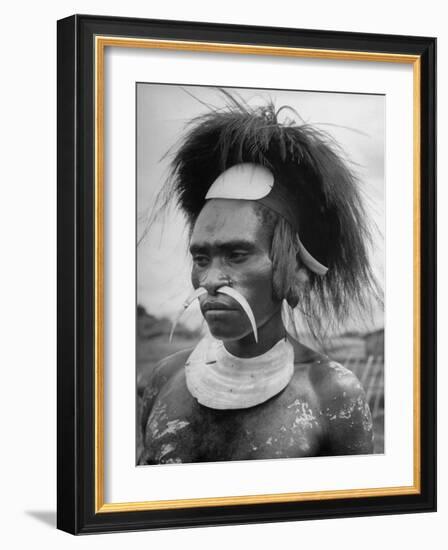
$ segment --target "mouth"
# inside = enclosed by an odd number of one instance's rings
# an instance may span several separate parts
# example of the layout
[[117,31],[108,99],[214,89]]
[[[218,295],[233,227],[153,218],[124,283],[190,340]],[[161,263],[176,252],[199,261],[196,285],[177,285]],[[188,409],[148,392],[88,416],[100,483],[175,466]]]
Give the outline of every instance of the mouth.
[[202,304],[201,305],[201,309],[203,313],[212,312],[226,312],[237,311],[237,308],[229,306],[229,305],[219,302],[206,302]]

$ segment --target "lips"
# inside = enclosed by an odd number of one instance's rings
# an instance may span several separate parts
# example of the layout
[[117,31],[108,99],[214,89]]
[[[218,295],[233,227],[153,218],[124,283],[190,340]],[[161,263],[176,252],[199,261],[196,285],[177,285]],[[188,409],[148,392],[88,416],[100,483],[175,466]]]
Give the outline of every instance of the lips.
[[210,311],[235,311],[237,308],[231,306],[225,303],[221,302],[215,302],[207,301],[201,304],[201,309],[203,313]]

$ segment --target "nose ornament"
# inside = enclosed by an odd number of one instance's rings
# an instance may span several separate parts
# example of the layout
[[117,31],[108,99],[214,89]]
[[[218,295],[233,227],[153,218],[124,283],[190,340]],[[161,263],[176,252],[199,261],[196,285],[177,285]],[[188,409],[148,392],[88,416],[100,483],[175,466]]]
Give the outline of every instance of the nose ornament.
[[[258,333],[254,314],[248,302],[239,292],[227,285],[220,288],[215,292],[227,295],[236,301],[241,307],[249,319],[255,340],[258,344]],[[200,287],[190,295],[184,303],[181,311],[179,312],[174,321],[171,330],[169,340],[171,342],[175,329],[182,315],[191,304],[202,295],[207,294],[207,289]],[[231,280],[227,282],[231,284]]]

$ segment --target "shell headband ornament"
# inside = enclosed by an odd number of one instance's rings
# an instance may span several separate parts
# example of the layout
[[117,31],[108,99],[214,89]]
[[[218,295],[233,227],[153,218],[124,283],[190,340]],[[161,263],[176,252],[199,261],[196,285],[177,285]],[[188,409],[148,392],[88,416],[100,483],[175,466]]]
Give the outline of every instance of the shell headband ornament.
[[[292,206],[293,202],[286,192],[282,190],[282,186],[275,182],[274,176],[270,170],[264,166],[251,163],[242,163],[233,166],[222,173],[214,182],[206,194],[205,199],[232,199],[257,201],[284,218],[289,222],[299,236],[299,228],[297,214]],[[322,276],[329,270],[308,252],[298,236],[300,246],[299,253],[302,261],[312,272]]]

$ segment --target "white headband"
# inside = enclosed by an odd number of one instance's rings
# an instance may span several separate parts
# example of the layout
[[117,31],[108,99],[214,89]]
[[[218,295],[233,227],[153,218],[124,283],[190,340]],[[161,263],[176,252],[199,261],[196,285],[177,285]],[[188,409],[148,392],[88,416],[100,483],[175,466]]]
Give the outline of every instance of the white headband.
[[301,241],[299,235],[297,215],[294,210],[292,202],[285,192],[280,184],[276,184],[274,176],[270,170],[262,165],[250,163],[239,163],[221,173],[208,190],[205,199],[229,199],[257,201],[278,214],[288,221],[296,232],[299,245],[299,255],[304,264],[313,272],[321,276],[325,275],[328,269],[309,253]]

